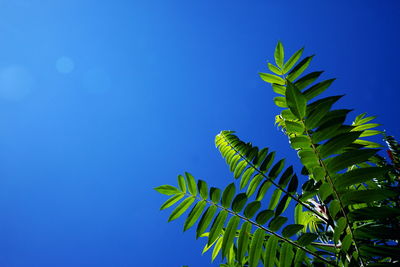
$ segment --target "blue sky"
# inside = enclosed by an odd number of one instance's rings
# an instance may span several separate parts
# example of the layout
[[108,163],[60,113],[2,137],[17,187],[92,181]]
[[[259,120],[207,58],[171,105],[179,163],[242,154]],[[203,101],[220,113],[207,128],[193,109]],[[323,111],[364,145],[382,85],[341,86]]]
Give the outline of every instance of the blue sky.
[[399,81],[400,11],[398,1],[272,1],[268,0],[242,1],[106,1],[2,0],[0,7],[0,266],[12,267],[35,266],[143,266],[210,266],[210,255],[200,256],[204,240],[195,241],[194,230],[182,233],[183,219],[167,224],[168,212],[160,212],[159,207],[166,198],[151,189],[162,184],[176,184],[176,175],[188,170],[197,178],[207,180],[210,185],[223,186],[231,182],[231,176],[213,143],[214,137],[220,130],[236,130],[240,137],[260,146],[269,146],[294,163],[298,163],[294,153],[289,149],[286,138],[274,126],[274,116],[280,111],[272,103],[274,94],[268,85],[260,80],[257,73],[266,71],[266,62],[273,60],[273,51],[277,41],[281,40],[289,54],[305,45],[307,54],[317,54],[311,68],[325,71],[323,78],[338,78],[329,94],[347,94],[338,106],[355,109],[353,116],[363,112],[378,116],[378,120],[388,132],[400,138],[400,128],[398,124]]

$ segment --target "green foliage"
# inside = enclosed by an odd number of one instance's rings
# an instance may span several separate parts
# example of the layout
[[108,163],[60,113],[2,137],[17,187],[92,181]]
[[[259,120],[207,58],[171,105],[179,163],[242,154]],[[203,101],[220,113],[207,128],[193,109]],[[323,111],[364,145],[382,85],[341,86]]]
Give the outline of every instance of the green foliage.
[[[165,209],[176,204],[168,220],[175,220],[191,208],[184,223],[184,231],[197,224],[196,237],[204,237],[208,239],[203,253],[213,248],[212,261],[221,253],[224,262],[221,266],[322,266],[399,266],[400,254],[399,240],[400,236],[400,192],[399,188],[400,172],[400,147],[395,139],[375,129],[379,124],[372,122],[376,117],[367,117],[365,113],[356,116],[351,126],[346,123],[350,109],[333,109],[334,104],[343,96],[319,97],[332,85],[334,78],[316,82],[323,75],[320,71],[304,74],[314,56],[305,57],[302,61],[303,48],[295,52],[285,63],[285,53],[282,43],[278,42],[274,55],[276,66],[268,62],[268,69],[273,73],[260,73],[261,79],[272,85],[273,91],[282,96],[274,97],[274,103],[283,109],[276,117],[276,123],[288,138],[290,145],[296,152],[303,166],[301,173],[296,175],[293,166],[285,166],[285,159],[276,160],[276,153],[266,148],[261,149],[241,140],[231,131],[222,131],[215,137],[215,143],[233,175],[234,181],[222,190],[214,187],[209,187],[205,181],[197,180],[189,173],[178,176],[178,187],[165,185],[154,188],[160,193],[171,196],[160,208]],[[367,139],[382,134],[388,146],[389,161],[378,154],[382,145]],[[287,210],[291,202],[295,206],[294,210]],[[299,181],[300,174],[305,177]]]

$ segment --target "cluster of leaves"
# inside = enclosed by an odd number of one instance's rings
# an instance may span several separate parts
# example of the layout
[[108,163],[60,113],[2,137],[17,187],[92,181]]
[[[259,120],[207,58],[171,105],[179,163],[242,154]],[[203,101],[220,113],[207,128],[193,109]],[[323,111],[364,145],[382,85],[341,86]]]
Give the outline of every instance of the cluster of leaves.
[[[286,167],[284,159],[276,160],[275,153],[266,148],[261,149],[241,140],[231,131],[223,131],[216,136],[215,143],[237,181],[230,184],[223,190],[213,187],[209,188],[205,181],[197,180],[189,172],[178,176],[178,187],[164,185],[156,188],[160,193],[173,196],[162,205],[161,209],[165,209],[181,201],[170,214],[169,221],[177,219],[191,207],[184,224],[184,231],[197,224],[196,237],[206,237],[208,241],[203,252],[213,248],[212,260],[220,253],[225,263],[221,266],[296,266],[375,266],[398,265],[400,258],[399,240],[400,236],[400,195],[398,173],[400,149],[393,137],[386,137],[393,163],[389,163],[377,154],[381,145],[365,138],[382,134],[374,128],[380,125],[371,122],[374,118],[362,114],[356,117],[351,125],[346,124],[347,116],[351,110],[331,108],[343,96],[318,97],[333,84],[334,78],[316,83],[322,72],[313,72],[303,75],[314,56],[309,56],[301,60],[303,49],[298,50],[285,63],[283,45],[279,42],[275,51],[275,65],[268,63],[268,68],[273,73],[260,73],[261,78],[272,85],[273,91],[280,95],[274,98],[275,104],[284,109],[276,117],[276,122],[288,137],[290,145],[297,153],[303,166],[300,174],[308,177],[299,189],[299,179],[292,166]],[[292,222],[285,214],[291,202],[295,205]]]

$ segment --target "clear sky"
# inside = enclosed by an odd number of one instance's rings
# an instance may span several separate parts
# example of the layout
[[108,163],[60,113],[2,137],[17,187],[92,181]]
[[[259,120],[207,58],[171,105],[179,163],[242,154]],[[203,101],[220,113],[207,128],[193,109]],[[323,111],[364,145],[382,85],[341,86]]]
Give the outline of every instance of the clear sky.
[[388,132],[400,138],[399,114],[400,6],[398,0],[314,1],[255,0],[251,1],[160,1],[18,0],[0,0],[0,266],[8,267],[135,266],[147,267],[180,266],[186,264],[192,267],[210,266],[210,254],[200,256],[205,240],[196,241],[193,229],[183,234],[183,219],[167,223],[169,212],[160,212],[159,207],[166,198],[151,188],[163,184],[176,184],[176,175],[188,171],[212,185],[223,186],[231,182],[231,176],[213,143],[215,135],[221,130],[236,130],[240,137],[257,145],[270,147],[297,164],[295,154],[289,149],[287,140],[274,125],[274,116],[280,111],[271,102],[274,94],[268,85],[260,80],[257,73],[266,71],[266,61],[272,61],[276,41],[281,40],[289,54],[305,45],[307,54],[317,54],[312,64],[314,70],[325,70],[324,78],[338,77],[329,94],[347,94],[338,106],[355,109],[351,116],[364,112],[378,116],[378,120]]

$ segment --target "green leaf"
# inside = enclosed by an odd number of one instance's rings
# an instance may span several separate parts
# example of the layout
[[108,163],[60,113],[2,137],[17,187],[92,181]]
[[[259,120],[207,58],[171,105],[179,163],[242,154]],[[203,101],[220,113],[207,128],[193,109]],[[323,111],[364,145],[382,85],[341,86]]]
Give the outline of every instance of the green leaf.
[[297,249],[295,256],[294,263],[294,267],[299,267],[303,265],[303,263],[302,265],[304,259],[306,255],[305,251],[300,249]]
[[184,193],[186,193],[186,183],[185,179],[182,175],[178,175],[178,183],[180,190]]
[[261,205],[260,201],[254,201],[250,203],[245,207],[244,214],[246,218],[252,218],[261,206]]
[[251,177],[254,173],[255,172],[255,168],[251,167],[250,167],[243,173],[240,183],[240,189],[242,189],[247,186],[248,183]]
[[279,69],[281,68],[279,68],[274,65],[270,63],[268,63],[268,67],[270,71],[278,75],[282,75],[282,71]]
[[280,198],[282,194],[282,191],[278,189],[276,189],[273,193],[269,203],[268,209],[274,210],[278,204]]
[[291,198],[286,194],[279,202],[275,211],[275,216],[278,216],[284,212],[287,208],[290,202]]
[[256,200],[259,201],[263,200],[266,193],[272,184],[273,183],[269,180],[265,180],[261,186],[260,187],[257,193]]
[[208,244],[210,244],[217,239],[217,238],[220,234],[223,227],[228,214],[229,213],[225,210],[221,210],[220,212],[214,220],[214,221],[211,227],[208,242]]
[[348,167],[353,165],[356,164],[367,161],[369,158],[376,154],[379,150],[375,149],[365,149],[361,150],[357,150],[346,152],[337,156],[333,158],[330,158],[327,162],[327,166],[330,173],[334,173]]
[[258,174],[254,176],[254,177],[251,181],[248,188],[246,193],[249,198],[255,191],[263,179],[264,177],[260,174]]
[[285,121],[286,130],[290,133],[297,134],[303,134],[305,130],[303,125],[297,122],[291,121]]
[[288,107],[286,100],[286,98],[284,97],[274,97],[273,100],[275,105],[279,107],[286,108]]
[[184,224],[184,231],[185,231],[194,225],[194,224],[198,219],[204,210],[204,209],[206,205],[206,201],[204,200],[200,201],[193,207],[193,208],[189,214]]
[[398,208],[384,207],[366,207],[364,208],[358,209],[351,211],[348,215],[349,219],[352,221],[372,220],[376,220],[383,219],[381,220],[391,219],[400,216],[400,209]]
[[212,254],[212,261],[216,260],[215,259],[218,255],[218,254],[221,249],[223,240],[222,238],[218,238],[215,244]]
[[250,246],[249,254],[248,259],[249,263],[249,267],[257,267],[259,262],[262,250],[262,246],[264,241],[265,234],[264,230],[258,228],[254,233],[253,236]]
[[236,188],[234,183],[230,183],[225,189],[222,195],[221,202],[222,206],[226,208],[229,208],[233,197],[235,194]]
[[327,183],[323,183],[319,189],[318,191],[321,199],[323,201],[325,201],[327,197],[331,195],[333,192],[332,186],[331,185]]
[[213,206],[208,207],[206,211],[202,216],[198,224],[196,231],[196,240],[202,234],[203,234],[210,224],[216,212],[217,208],[215,205],[211,205]]
[[210,198],[213,203],[219,203],[221,194],[221,190],[219,188],[211,187],[210,190]]
[[351,185],[357,184],[365,182],[374,178],[380,180],[382,179],[384,175],[388,170],[388,168],[380,167],[368,167],[366,168],[359,168],[351,170],[345,173],[339,175],[335,177],[335,186],[338,190],[339,189],[347,187]]
[[223,238],[222,249],[222,253],[223,257],[226,256],[230,249],[233,245],[233,241],[236,234],[236,231],[240,221],[240,218],[236,216],[233,216],[229,221],[224,234]]
[[172,212],[168,220],[168,222],[169,222],[178,218],[192,205],[195,200],[194,196],[187,198],[180,203]]
[[246,203],[248,198],[247,197],[246,193],[239,193],[234,199],[232,203],[232,210],[237,213],[241,211]]
[[348,191],[341,196],[343,204],[346,205],[360,203],[369,203],[375,201],[384,200],[384,199],[397,196],[398,193],[394,191],[380,188],[381,189],[374,189],[360,190]]
[[276,232],[274,231],[278,231],[283,225],[283,224],[287,222],[288,218],[281,216],[280,216],[273,218],[270,222],[268,227],[269,227],[270,230]]
[[339,240],[340,235],[341,235],[346,228],[347,226],[346,219],[343,217],[341,217],[337,222],[337,224],[334,230],[333,237],[335,244],[337,244]]
[[314,56],[310,56],[305,58],[292,69],[289,73],[287,77],[288,80],[292,82],[293,81],[298,77],[306,70],[310,63],[313,57]]
[[297,241],[300,246],[306,246],[308,245],[316,239],[319,236],[313,233],[304,233],[299,237]]
[[294,235],[304,228],[304,225],[300,224],[290,224],[292,225],[287,225],[282,231],[282,233],[283,237],[288,238]]
[[292,263],[294,257],[294,253],[292,247],[292,245],[288,243],[283,243],[280,250],[279,265],[279,267],[286,267],[293,266]]
[[234,171],[234,178],[236,179],[240,177],[240,176],[243,172],[247,165],[247,163],[244,159],[243,161],[239,162]]
[[283,168],[284,167],[285,159],[282,159],[276,163],[272,168],[268,175],[269,179],[273,179],[277,177]]
[[198,180],[197,186],[198,188],[199,193],[200,191],[200,195],[202,199],[207,199],[208,195],[208,187],[206,182],[202,180]]
[[323,145],[318,147],[318,151],[321,158],[325,158],[329,156],[339,152],[345,147],[351,144],[352,143],[360,136],[361,132],[347,132],[349,133],[344,133],[337,136],[329,140],[324,144]]
[[288,106],[290,110],[298,119],[302,119],[305,117],[306,113],[307,103],[307,99],[306,99],[295,85],[289,82],[287,85],[286,94],[286,101]]
[[328,209],[329,209],[329,212],[332,218],[335,219],[336,217],[336,216],[340,210],[341,209],[339,200],[333,200],[330,205]]
[[181,193],[176,187],[169,185],[163,185],[155,188],[154,189],[160,193],[166,195],[172,195],[176,194]]
[[269,83],[281,85],[285,85],[285,80],[278,76],[266,73],[259,73],[260,76],[262,80]]
[[243,264],[243,261],[246,253],[248,249],[248,246],[250,238],[249,239],[251,228],[251,224],[248,222],[246,221],[242,224],[241,229],[239,235],[238,241],[238,245],[237,252],[238,261]]
[[277,44],[274,55],[275,59],[275,61],[278,67],[282,68],[283,67],[284,59],[284,51],[282,43],[279,41]]
[[310,100],[315,97],[319,95],[327,89],[335,80],[336,79],[330,79],[321,82],[314,85],[308,89],[303,93],[307,100]]
[[305,136],[295,136],[290,138],[290,143],[292,148],[297,150],[298,149],[307,149],[311,148],[311,143],[309,139]]
[[313,72],[306,75],[301,78],[294,83],[295,85],[300,91],[307,87],[309,85],[313,83],[323,72],[324,71],[320,71],[316,72]]
[[265,172],[269,169],[272,164],[275,157],[275,153],[274,151],[270,153],[269,153],[263,161],[260,166],[259,169],[261,172]]
[[171,206],[177,202],[183,197],[184,197],[184,194],[183,193],[179,193],[179,194],[173,196],[163,203],[164,204],[160,207],[160,211],[161,210],[165,209]]
[[302,48],[300,49],[294,53],[284,65],[283,69],[283,73],[285,74],[292,69],[292,68],[298,61],[302,55],[304,48]]
[[188,184],[188,188],[191,195],[196,196],[197,194],[197,187],[196,182],[193,176],[189,173],[185,172],[185,174]]
[[290,180],[291,176],[292,178],[293,172],[293,166],[291,166],[287,168],[282,175],[278,183],[282,188],[286,187],[286,186]]
[[274,267],[275,265],[275,260],[278,244],[278,238],[275,236],[270,236],[267,241],[266,246],[264,260],[264,266],[269,267]]
[[287,190],[289,193],[295,193],[297,189],[298,185],[298,179],[296,174],[294,174],[291,179],[289,184]]
[[281,85],[276,84],[272,84],[273,91],[276,93],[284,96],[285,95],[286,87]]
[[263,210],[257,214],[256,219],[255,219],[258,224],[263,225],[274,215],[274,211],[272,210]]

